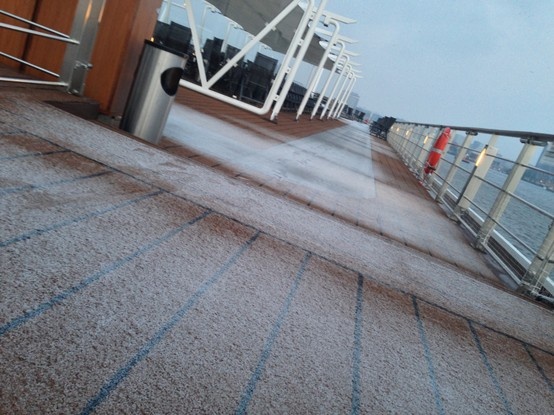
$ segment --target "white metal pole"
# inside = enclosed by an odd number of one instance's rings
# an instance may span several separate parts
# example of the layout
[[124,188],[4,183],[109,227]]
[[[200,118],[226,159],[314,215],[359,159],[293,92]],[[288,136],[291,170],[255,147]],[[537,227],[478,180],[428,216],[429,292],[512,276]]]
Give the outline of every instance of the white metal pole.
[[463,213],[469,209],[483,181],[491,166],[498,151],[495,147],[490,147],[486,146],[482,151],[481,155],[477,160],[473,171],[463,191],[460,195],[457,203],[451,216],[451,218],[460,218]]
[[415,153],[418,147],[418,143],[422,136],[422,131],[425,127],[421,125],[417,125],[413,135],[412,134],[413,139],[414,140],[410,142],[411,145],[408,156],[408,161],[407,165],[413,172],[414,170],[415,158]]
[[[281,109],[299,68],[309,47],[317,26],[322,15],[328,0],[321,0],[319,5],[313,16],[312,23],[309,27],[305,37],[302,39],[300,49],[295,59],[295,62],[290,70],[274,106],[270,119],[274,121]],[[307,9],[306,16],[308,16],[304,26],[303,21],[297,30],[303,33],[309,22],[309,16],[314,8],[312,7]]]
[[[301,0],[295,0],[284,9],[259,33],[250,40],[239,53],[238,53],[223,66],[210,80],[206,86],[210,88],[230,69],[234,66],[271,31],[294,10],[293,4],[298,4]],[[301,41],[302,35],[308,24],[310,12],[306,11],[298,29],[296,31],[281,65],[281,69],[275,78],[271,91],[267,96],[273,98],[280,84],[288,72],[290,62],[293,57],[297,47]],[[314,0],[308,0],[310,5],[313,9]],[[264,113],[269,110],[269,107]]]
[[525,293],[533,295],[538,295],[546,279],[550,274],[554,267],[554,220],[550,225],[549,231],[522,279],[520,288],[518,290]]
[[490,236],[508,205],[511,199],[511,195],[516,189],[522,178],[527,166],[530,162],[534,154],[537,147],[531,144],[525,144],[520,153],[510,173],[506,179],[503,188],[499,193],[482,226],[473,244],[475,248],[483,250],[486,246]]
[[[257,42],[260,41],[294,10],[301,0],[293,0],[261,31],[248,42],[239,53],[231,59],[213,76],[207,82],[204,66],[202,61],[198,59],[198,66],[200,74],[201,86],[183,79],[178,83],[184,87],[217,99],[221,101],[259,115],[266,114],[270,109],[277,96],[277,91],[288,70],[288,65],[294,54],[303,32],[302,30],[297,29],[287,52],[264,104],[261,108],[256,106],[239,101],[234,98],[228,96],[214,91],[210,89],[223,75],[256,46]],[[185,6],[188,15],[191,28],[193,42],[196,55],[202,57],[194,17],[194,12],[191,2],[186,2]],[[302,21],[307,27],[307,21],[310,13],[306,12]],[[314,0],[308,0],[309,6],[313,9]]]
[[353,75],[349,87],[348,87],[341,104],[335,116],[335,118],[339,118],[343,111],[346,105],[354,87],[355,83],[357,82],[358,76],[354,74]]
[[436,134],[436,128],[434,129],[427,128],[427,130],[419,153],[417,159],[416,164],[416,168],[418,172],[423,168],[425,160],[428,156],[429,150],[434,141],[433,139]]
[[327,60],[331,50],[336,42],[339,34],[340,26],[334,19],[330,19],[330,23],[334,26],[333,34],[323,54],[318,66],[315,74],[312,78],[306,92],[300,105],[297,111],[296,120],[298,120],[302,114],[307,103],[312,94],[315,90],[323,72],[324,66]]
[[344,62],[342,63],[343,67],[339,69],[338,76],[336,80],[332,90],[327,99],[327,101],[324,107],[320,116],[320,119],[324,119],[323,118],[327,112],[331,104],[331,102],[334,98],[338,88],[340,84],[342,75],[345,73],[347,64],[350,60],[349,56],[345,54],[343,54]]
[[405,162],[407,159],[407,147],[414,130],[415,126],[414,124],[410,124],[408,125],[407,125],[403,135],[402,136],[402,140],[400,144],[400,150],[399,152],[401,157]]
[[343,58],[345,50],[345,43],[341,41],[337,41],[337,45],[339,45],[340,51],[333,65],[328,77],[312,111],[311,116],[311,120],[316,115],[319,108],[326,92],[330,85],[332,79],[337,69],[339,61]]
[[348,69],[346,69],[343,74],[341,74],[340,82],[338,82],[338,88],[336,92],[336,95],[334,96],[326,115],[326,119],[329,119],[334,113],[336,109],[337,104],[343,92],[344,87],[348,83],[348,79],[350,75],[350,73]]
[[335,110],[331,115],[330,113],[330,117],[335,119],[340,117],[341,111],[341,107],[342,107],[348,93],[350,86],[354,80],[354,76],[351,72],[350,74],[349,72],[348,79],[346,82],[342,93],[339,97],[337,101],[336,100]]
[[352,68],[349,63],[346,67],[345,75],[337,94],[335,99],[334,100],[331,108],[327,115],[327,119],[329,119],[334,113],[337,107],[338,103],[341,98],[345,88],[348,83],[350,77],[352,73]]
[[[201,40],[197,30],[193,7],[191,1],[187,1],[185,4],[185,7],[191,31],[192,39],[193,43],[194,51],[196,58],[200,80],[201,85],[204,86],[207,82],[205,66],[204,65],[201,47]],[[179,83],[182,84],[183,80]]]

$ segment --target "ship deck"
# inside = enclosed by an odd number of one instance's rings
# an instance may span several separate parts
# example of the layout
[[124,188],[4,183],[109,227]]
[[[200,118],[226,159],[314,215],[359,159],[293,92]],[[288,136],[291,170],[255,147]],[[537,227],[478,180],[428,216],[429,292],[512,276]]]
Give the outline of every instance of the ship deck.
[[277,124],[187,91],[181,91],[158,147],[106,126],[74,116],[45,101],[73,101],[77,98],[49,89],[5,87],[0,97],[0,183],[2,276],[0,280],[0,413],[170,413],[554,413],[554,327],[551,309],[515,294],[486,255],[471,248],[461,228],[447,217],[384,141],[369,136],[366,125],[344,121],[293,121],[291,114],[281,114]]

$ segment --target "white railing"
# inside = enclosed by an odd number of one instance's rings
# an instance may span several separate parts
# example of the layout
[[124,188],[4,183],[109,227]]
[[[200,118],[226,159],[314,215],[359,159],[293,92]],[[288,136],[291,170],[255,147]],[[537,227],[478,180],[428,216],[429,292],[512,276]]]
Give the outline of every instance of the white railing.
[[[184,7],[169,0],[164,0],[158,17],[160,21],[176,19],[175,22],[184,25],[190,29],[192,37],[192,53],[198,59],[189,59],[196,62],[198,78],[195,82],[183,77],[179,85],[256,114],[263,115],[269,113],[271,120],[276,120],[285,103],[288,93],[298,74],[300,67],[315,36],[316,30],[322,31],[320,23],[333,26],[337,29],[334,37],[331,33],[328,48],[321,47],[322,58],[317,69],[311,78],[301,106],[303,110],[306,102],[315,91],[325,64],[331,54],[331,49],[341,42],[352,42],[352,40],[338,37],[339,23],[350,24],[356,21],[325,10],[328,0],[291,0],[274,16],[266,16],[267,21],[264,27],[259,33],[253,34],[247,33],[243,28],[248,22],[240,21],[234,22],[227,17],[219,19],[219,27],[209,28],[222,31],[227,30],[222,47],[222,53],[226,47],[230,24],[247,34],[248,39],[234,56],[226,60],[218,70],[208,78],[204,60],[202,56],[202,46],[204,26],[207,9],[214,11],[214,7],[208,3],[190,0],[185,2]],[[271,85],[263,101],[254,103],[243,100],[239,97],[222,93],[213,87],[234,69],[246,56],[260,46],[267,35],[276,30],[289,16],[300,17],[299,26],[289,31],[293,34],[288,43],[288,49],[284,51],[278,70],[271,81]],[[350,80],[341,91],[342,96],[332,96],[334,113],[327,115],[336,118],[341,114],[337,112],[343,108],[353,87],[354,80],[359,77],[351,68],[341,68],[336,84],[342,78]],[[184,8],[186,12],[185,18],[181,18],[179,13],[171,12],[172,8]],[[201,24],[197,25],[196,21],[200,14],[198,9],[203,8]],[[334,76],[334,70],[329,73],[329,80]]]
[[[465,127],[451,127],[452,131],[446,148],[436,171],[431,174],[424,174],[425,163],[439,134],[444,131],[443,126],[396,122],[387,132],[387,139],[406,164],[420,180],[437,202],[442,203],[452,219],[458,222],[474,236],[471,245],[490,254],[518,286],[519,291],[554,303],[554,158],[547,157],[554,140],[554,135],[513,131],[502,131]],[[499,142],[503,145],[502,151],[515,146],[521,147],[515,160],[501,156],[498,152]],[[545,168],[532,165],[532,161],[537,159],[537,149],[543,150],[545,155],[541,159],[549,161]],[[479,134],[487,136],[487,143],[478,143],[475,137]]]

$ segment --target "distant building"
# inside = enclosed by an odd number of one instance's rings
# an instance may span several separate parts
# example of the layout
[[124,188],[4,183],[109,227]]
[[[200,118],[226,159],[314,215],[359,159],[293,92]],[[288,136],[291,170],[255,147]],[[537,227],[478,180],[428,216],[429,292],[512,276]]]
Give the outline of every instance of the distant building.
[[347,106],[351,108],[357,108],[360,97],[359,94],[352,92],[349,97],[347,101]]

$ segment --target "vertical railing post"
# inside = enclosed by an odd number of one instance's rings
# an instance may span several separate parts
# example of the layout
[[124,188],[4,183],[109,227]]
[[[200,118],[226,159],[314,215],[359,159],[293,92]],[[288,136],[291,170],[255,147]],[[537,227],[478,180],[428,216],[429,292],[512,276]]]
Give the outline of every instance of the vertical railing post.
[[400,131],[398,131],[397,138],[397,150],[400,156],[402,156],[402,149],[405,143],[405,140],[408,133],[409,126],[406,124],[402,124],[400,127]]
[[473,170],[464,188],[458,198],[457,203],[451,215],[451,219],[459,220],[462,214],[468,210],[472,203],[491,166],[498,151],[497,148],[486,146],[482,151],[475,163]]
[[409,166],[412,171],[417,171],[417,158],[423,145],[420,141],[423,141],[424,133],[426,131],[426,127],[423,125],[419,125],[416,129],[414,136],[413,135],[414,139],[410,156],[409,162]]
[[546,279],[554,269],[554,221],[552,221],[550,225],[548,233],[541,246],[538,250],[535,256],[521,281],[521,284],[518,291],[535,296],[539,293]]
[[467,153],[467,149],[468,149],[477,133],[478,132],[468,131],[460,149],[457,154],[455,159],[449,170],[445,179],[435,198],[437,202],[441,203],[448,187],[452,181],[455,175]]
[[[418,153],[416,161],[416,172],[419,172],[423,168],[425,160],[428,156],[429,150],[434,140],[437,136],[439,130],[436,128],[430,129],[432,128],[426,128],[425,133],[422,144]],[[419,173],[416,174],[419,175]]]
[[408,167],[410,166],[412,149],[413,149],[413,141],[415,141],[418,133],[419,126],[413,124],[411,131],[407,139],[404,151],[405,154],[404,159],[405,163]]
[[63,82],[67,84],[67,91],[73,94],[82,95],[84,91],[86,75],[93,65],[90,62],[101,17],[104,6],[105,0],[79,0],[77,6],[70,36],[74,39],[79,40],[79,44],[68,44],[64,56],[60,77]]
[[410,134],[406,143],[405,152],[405,162],[408,167],[410,167],[411,166],[412,156],[414,146],[414,142],[418,140],[417,139],[419,131],[419,126],[414,124],[411,134]]
[[395,139],[395,144],[394,148],[401,157],[401,151],[404,140],[406,135],[407,129],[408,128],[406,124],[401,124],[397,126],[397,130],[395,135],[396,141]]
[[488,143],[489,147],[496,147],[496,144],[498,140],[498,134],[492,134],[490,138]]
[[504,212],[511,198],[510,194],[514,192],[519,184],[524,173],[536,150],[536,146],[528,143],[526,143],[522,149],[514,166],[506,179],[502,189],[498,195],[487,217],[481,227],[472,245],[477,249],[484,250],[492,232],[496,226]]
[[388,134],[387,135],[387,140],[391,146],[392,148],[396,150],[398,136],[397,135],[397,131],[396,131],[399,127],[399,125],[395,123],[390,127]]
[[424,126],[420,138],[421,143],[418,145],[417,150],[417,154],[414,154],[414,166],[416,170],[416,172],[419,168],[419,163],[420,157],[429,139],[430,129],[430,127]]
[[401,146],[400,153],[402,159],[403,159],[405,163],[407,159],[407,147],[414,130],[414,128],[413,124],[411,124],[406,127],[406,129]]

